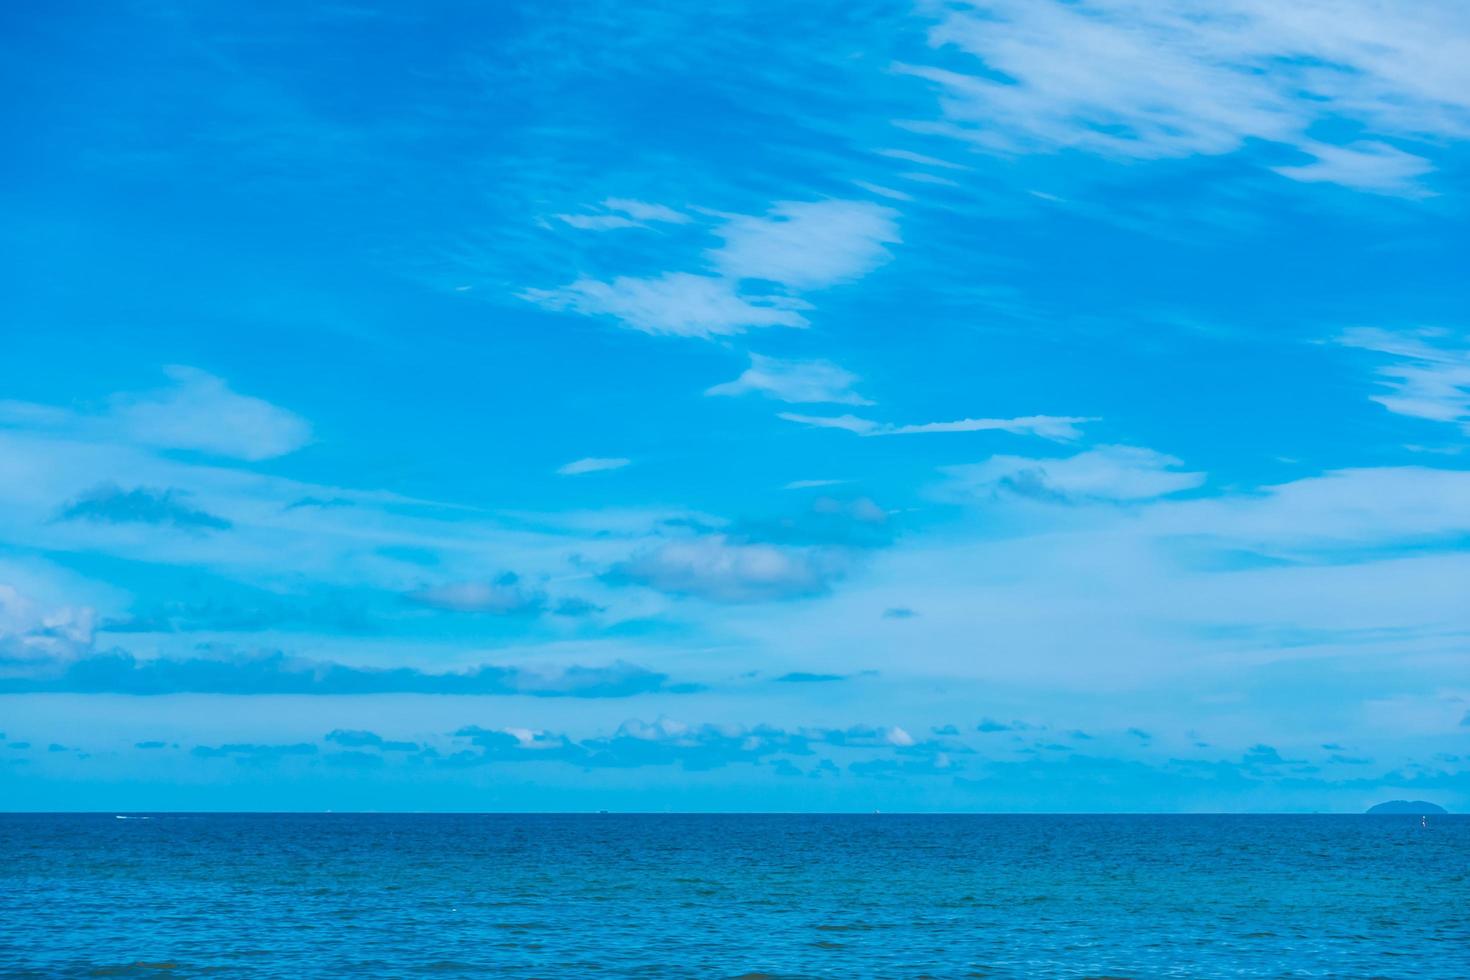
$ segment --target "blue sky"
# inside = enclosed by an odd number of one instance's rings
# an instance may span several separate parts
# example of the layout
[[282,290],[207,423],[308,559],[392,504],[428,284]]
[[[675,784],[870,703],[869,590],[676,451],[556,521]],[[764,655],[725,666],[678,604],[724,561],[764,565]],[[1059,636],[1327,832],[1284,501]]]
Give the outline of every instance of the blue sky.
[[0,797],[16,808],[1027,810],[1354,810],[1399,795],[1470,807],[1470,467],[1470,288],[1470,15],[1457,3],[1076,2],[769,4],[192,4],[139,2],[7,9],[4,27],[3,292],[0,395]]

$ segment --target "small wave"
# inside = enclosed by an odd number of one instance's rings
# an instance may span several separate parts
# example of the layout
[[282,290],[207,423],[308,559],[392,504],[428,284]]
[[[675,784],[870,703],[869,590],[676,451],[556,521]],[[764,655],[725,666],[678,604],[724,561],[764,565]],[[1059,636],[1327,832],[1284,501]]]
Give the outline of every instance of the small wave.
[[152,973],[173,971],[179,968],[178,963],[171,961],[152,962],[138,961],[133,963],[98,967],[90,971],[89,975],[94,977],[109,976],[137,976]]

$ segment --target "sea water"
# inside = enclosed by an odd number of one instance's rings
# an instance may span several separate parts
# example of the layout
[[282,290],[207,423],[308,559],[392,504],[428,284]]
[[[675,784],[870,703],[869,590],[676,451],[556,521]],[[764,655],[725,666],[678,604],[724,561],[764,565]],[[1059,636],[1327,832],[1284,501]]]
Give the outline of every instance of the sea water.
[[451,977],[1317,977],[1470,978],[1470,818],[1305,816],[524,815],[0,814],[0,976]]

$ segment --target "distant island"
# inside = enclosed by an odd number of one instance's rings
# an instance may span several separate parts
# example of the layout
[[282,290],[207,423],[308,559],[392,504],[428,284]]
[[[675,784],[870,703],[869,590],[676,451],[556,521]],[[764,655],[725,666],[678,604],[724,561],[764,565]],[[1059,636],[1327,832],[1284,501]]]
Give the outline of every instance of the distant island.
[[1447,810],[1439,805],[1424,801],[1393,800],[1377,804],[1368,809],[1366,813],[1370,815],[1417,815],[1448,814]]

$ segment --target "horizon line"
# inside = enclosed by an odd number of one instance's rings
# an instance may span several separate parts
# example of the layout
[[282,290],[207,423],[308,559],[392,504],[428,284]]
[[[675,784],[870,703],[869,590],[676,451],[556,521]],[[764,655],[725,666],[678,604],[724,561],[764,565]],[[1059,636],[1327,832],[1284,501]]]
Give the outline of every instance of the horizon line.
[[[962,810],[958,811],[870,810],[807,811],[803,810],[399,810],[385,809],[359,810],[352,809],[298,810],[168,810],[106,809],[42,810],[0,809],[0,817],[22,816],[421,816],[813,816],[1012,817],[1274,817],[1354,817],[1358,816],[1397,817],[1419,816],[1420,812],[1318,811],[1092,811]],[[1446,810],[1439,804],[1431,804],[1439,811],[1425,810],[1424,816],[1470,816]]]

